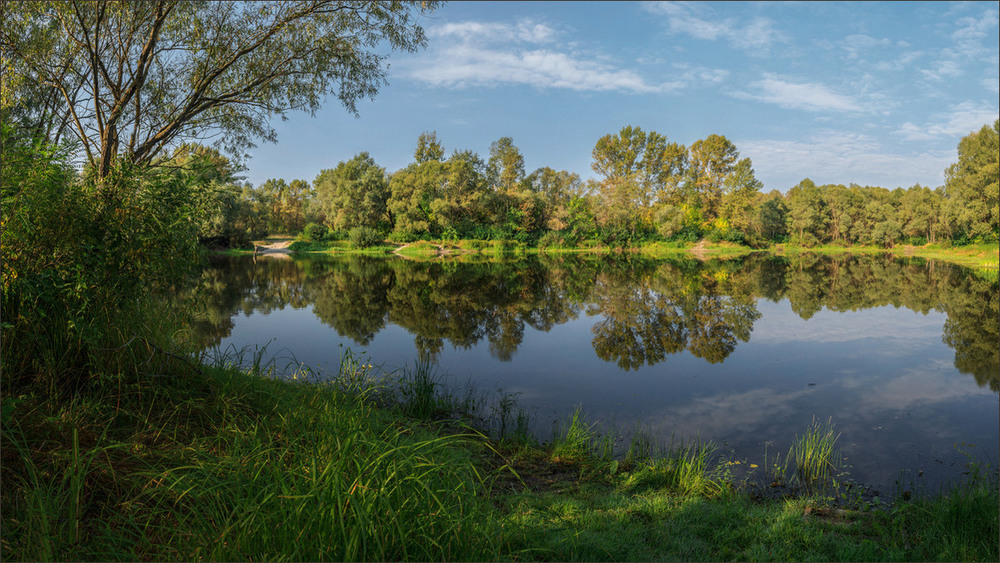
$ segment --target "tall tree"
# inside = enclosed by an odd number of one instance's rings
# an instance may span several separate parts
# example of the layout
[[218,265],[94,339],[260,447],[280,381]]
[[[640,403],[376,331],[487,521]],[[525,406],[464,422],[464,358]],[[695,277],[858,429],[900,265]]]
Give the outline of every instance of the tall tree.
[[646,132],[639,127],[625,126],[616,134],[605,135],[598,140],[592,153],[592,169],[603,177],[597,185],[597,195],[602,201],[602,222],[614,229],[627,229],[633,232],[638,225],[652,222],[651,212],[653,202],[658,198],[662,198],[680,174],[684,165],[684,147],[667,141],[667,137],[654,131]]
[[[41,85],[45,111],[52,122],[65,122],[79,141],[86,160],[100,179],[108,176],[117,158],[133,163],[147,164],[166,147],[184,140],[218,136],[223,147],[236,153],[252,146],[255,139],[275,140],[269,119],[295,110],[316,111],[328,94],[334,94],[349,111],[356,112],[356,100],[374,96],[386,79],[385,48],[412,51],[426,43],[423,31],[414,21],[414,15],[436,9],[436,2],[344,1],[326,0],[234,3],[219,1],[189,2],[175,0],[74,2],[4,2],[4,24],[0,36],[5,60],[5,78],[20,84]],[[24,96],[11,96],[10,104],[25,103]],[[33,90],[24,90],[26,96],[39,94]]]
[[414,157],[417,164],[430,161],[444,161],[445,151],[442,145],[438,140],[435,132],[425,132],[419,134]]
[[950,202],[952,222],[960,233],[970,238],[996,241],[1000,235],[1000,213],[998,207],[1000,188],[998,181],[1000,174],[1000,119],[991,126],[987,125],[963,138],[958,145],[958,161],[946,170],[946,192]]
[[365,151],[348,161],[339,163],[336,168],[322,170],[313,183],[319,201],[326,217],[327,224],[333,229],[344,230],[362,226],[387,230],[390,226],[387,205],[389,194],[389,182],[384,168],[377,165],[374,159]]
[[571,199],[582,194],[583,186],[578,174],[564,170],[558,171],[548,167],[542,167],[534,171],[525,179],[529,190],[541,197],[544,204],[544,215],[545,227],[550,230],[558,231],[566,229],[569,225],[569,204]]
[[743,158],[734,166],[732,171],[724,180],[724,190],[722,216],[727,218],[732,227],[747,234],[760,231],[755,206],[763,185],[756,177],[752,165],[752,161],[748,158]]
[[490,145],[490,155],[487,165],[487,177],[492,187],[499,192],[509,195],[513,195],[519,191],[521,182],[524,178],[525,173],[523,156],[518,148],[514,145],[511,137],[502,137]]
[[710,221],[719,216],[726,179],[733,171],[739,155],[735,145],[724,136],[713,134],[692,144],[689,150],[689,183],[688,192],[696,202],[706,220]]
[[822,191],[814,182],[807,178],[789,190],[787,195],[788,203],[788,230],[797,238],[797,242],[804,246],[812,246],[822,241],[825,236],[828,222],[828,210],[822,196]]

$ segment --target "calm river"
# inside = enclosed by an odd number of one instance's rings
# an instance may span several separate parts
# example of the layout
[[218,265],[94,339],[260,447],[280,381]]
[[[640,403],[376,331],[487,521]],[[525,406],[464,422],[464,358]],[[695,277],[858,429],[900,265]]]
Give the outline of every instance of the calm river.
[[579,405],[589,421],[620,432],[638,427],[655,432],[665,445],[673,438],[713,440],[733,457],[762,466],[764,454],[783,453],[813,419],[834,421],[851,478],[890,494],[898,481],[932,491],[961,476],[968,454],[997,465],[1000,421],[1000,320],[997,285],[950,264],[884,256],[783,258],[758,253],[741,259],[707,261],[558,255],[490,260],[479,256],[420,261],[362,256],[323,257],[214,257],[183,301],[196,317],[193,328],[206,347],[226,349],[267,346],[266,354],[335,372],[345,348],[389,370],[412,364],[419,356],[434,360],[448,385],[517,394],[519,404],[532,414],[536,433],[543,439],[551,437],[554,421],[565,421]]

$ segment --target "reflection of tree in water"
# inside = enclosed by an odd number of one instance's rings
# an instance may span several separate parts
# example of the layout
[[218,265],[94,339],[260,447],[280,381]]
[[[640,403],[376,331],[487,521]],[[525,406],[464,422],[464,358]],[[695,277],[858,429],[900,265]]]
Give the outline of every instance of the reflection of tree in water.
[[975,278],[967,277],[959,283],[965,286],[963,291],[953,292],[947,305],[948,315],[943,331],[943,342],[955,350],[955,367],[964,373],[971,374],[980,386],[988,385],[992,390],[1000,392],[1000,321],[1000,308],[998,308],[998,283]]
[[255,261],[252,257],[232,257],[210,256],[208,266],[185,288],[176,293],[173,302],[187,312],[190,327],[198,345],[202,349],[216,345],[230,334],[233,327],[232,317],[238,312],[248,315],[254,312],[268,313],[290,305],[297,309],[307,306],[310,301],[303,290],[305,275],[301,267],[291,260],[271,259],[260,259]]
[[712,363],[722,362],[735,348],[737,343],[749,340],[753,324],[760,316],[753,299],[739,294],[729,295],[719,292],[731,277],[726,270],[712,272],[693,263],[664,263],[655,273],[632,271],[615,274],[608,272],[600,276],[594,290],[594,305],[587,312],[605,317],[593,326],[593,346],[598,356],[607,361],[615,361],[621,369],[629,370],[662,362],[667,356],[685,350]]
[[315,315],[342,335],[366,346],[389,320],[412,333],[421,356],[436,357],[447,343],[465,349],[487,339],[491,355],[503,361],[511,360],[525,337],[526,325],[543,332],[577,317],[582,310],[603,317],[594,324],[592,344],[598,356],[627,370],[662,362],[668,356],[685,350],[714,364],[727,358],[739,343],[748,341],[758,316],[756,299],[789,300],[791,309],[806,320],[822,309],[847,311],[892,305],[926,313],[934,309],[948,313],[942,340],[955,350],[955,368],[974,376],[978,383],[1000,392],[998,283],[977,278],[962,268],[938,262],[882,256],[820,256],[807,254],[793,257],[754,255],[729,261],[661,260],[563,255],[484,263],[449,261],[418,262],[363,256],[254,261],[248,257],[217,258],[176,301],[190,313],[192,327],[203,347],[216,344],[230,333],[234,313],[269,312],[289,305],[297,308],[312,304]]
[[351,256],[352,260],[320,263],[323,267],[314,269],[305,279],[306,292],[313,303],[313,312],[325,324],[335,329],[339,335],[347,337],[362,346],[367,346],[378,332],[384,328],[390,307],[388,293],[394,284],[393,279],[394,273],[385,260],[364,256]]
[[459,348],[470,348],[486,337],[492,355],[502,361],[510,361],[523,340],[525,323],[540,330],[548,330],[551,326],[565,322],[575,315],[573,308],[565,299],[560,299],[557,286],[547,270],[532,261],[484,264],[453,262],[414,262],[398,260],[390,263],[395,272],[394,284],[389,293],[391,307],[388,319],[420,337],[416,341],[419,354],[431,357],[439,353],[445,340]]
[[[834,311],[846,311],[886,306],[903,307],[925,314],[934,309],[948,314],[943,329],[943,341],[955,350],[955,366],[959,371],[972,375],[980,386],[988,385],[993,391],[1000,391],[1000,313],[998,309],[998,284],[975,276],[967,269],[941,262],[928,262],[922,259],[906,259],[886,255],[865,257],[843,256],[786,261],[787,296],[794,311],[806,319],[824,306]],[[813,286],[822,283],[823,298],[815,299],[818,291]],[[798,272],[808,270],[807,280]]]

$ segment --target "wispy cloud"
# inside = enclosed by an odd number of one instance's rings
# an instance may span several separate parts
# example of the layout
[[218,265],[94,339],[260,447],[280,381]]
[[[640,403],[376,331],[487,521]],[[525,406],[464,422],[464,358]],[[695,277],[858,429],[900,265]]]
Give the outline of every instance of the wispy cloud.
[[987,39],[990,32],[1000,24],[1000,12],[994,9],[986,10],[980,17],[963,17],[956,21],[956,29],[952,34],[952,38],[960,52],[971,57],[977,57],[994,45],[987,45]]
[[611,91],[656,92],[664,90],[664,86],[650,84],[632,70],[618,69],[600,62],[575,58],[570,54],[547,50],[524,50],[512,52],[478,47],[467,43],[452,46],[433,55],[430,60],[425,60],[410,72],[411,77],[438,86],[466,87],[475,85],[482,86],[497,86],[501,84],[521,84],[544,88],[559,88],[582,91]]
[[729,76],[727,71],[698,66],[674,65],[679,71],[663,82],[652,82],[634,70],[617,66],[605,56],[579,52],[559,41],[560,31],[546,24],[525,20],[513,24],[499,23],[464,22],[451,23],[428,29],[432,44],[427,52],[403,65],[408,77],[437,86],[462,88],[476,86],[493,87],[510,84],[581,91],[613,91],[639,93],[664,93],[678,91],[694,83],[717,83]]
[[[940,50],[929,68],[921,70],[922,75],[928,80],[941,83],[962,75],[971,70],[980,68],[985,61],[992,61],[994,70],[998,59],[998,50],[994,33],[1000,23],[1000,11],[993,9],[987,9],[977,15],[958,18],[953,24],[954,30],[950,35],[952,46]],[[978,4],[969,4],[964,6],[978,7]]]
[[823,84],[812,82],[793,82],[774,74],[767,73],[762,80],[750,83],[750,91],[737,91],[730,94],[735,97],[745,99],[752,99],[775,104],[788,109],[797,109],[809,111],[858,112],[863,109],[854,98],[834,92]]
[[771,20],[761,17],[755,17],[743,22],[735,18],[719,18],[715,10],[709,6],[701,3],[677,2],[647,2],[642,5],[647,12],[666,17],[669,33],[686,34],[698,39],[711,41],[725,39],[734,47],[755,55],[767,55],[774,44],[788,42],[787,35],[776,29]]
[[873,185],[889,188],[906,187],[916,184],[935,186],[943,183],[944,171],[956,158],[954,149],[907,153],[891,147],[887,147],[867,135],[831,130],[819,130],[809,137],[801,140],[776,140],[772,139],[736,140],[741,152],[752,157],[759,178],[764,182],[767,189],[785,190],[807,176],[820,185],[826,183]]
[[532,43],[549,43],[553,41],[557,33],[555,29],[543,23],[537,23],[532,20],[523,20],[515,24],[508,24],[496,22],[485,23],[477,22],[458,22],[441,25],[430,29],[428,33],[431,37],[456,37],[466,41],[472,40],[485,41],[512,41]]
[[995,103],[988,102],[978,103],[967,101],[952,107],[949,111],[935,115],[931,121],[920,126],[910,122],[904,123],[895,133],[907,141],[920,141],[951,137],[956,140],[983,126],[996,120],[1000,111]]
[[855,34],[845,37],[842,48],[846,51],[848,60],[855,60],[863,58],[875,49],[887,47],[891,46],[891,41],[887,38],[878,39],[864,34]]

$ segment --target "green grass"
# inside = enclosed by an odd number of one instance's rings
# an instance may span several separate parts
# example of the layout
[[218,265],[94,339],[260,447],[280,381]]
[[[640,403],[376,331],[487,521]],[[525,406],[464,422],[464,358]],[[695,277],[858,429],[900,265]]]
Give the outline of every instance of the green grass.
[[[785,500],[758,500],[727,473],[732,464],[710,442],[675,443],[660,449],[650,434],[634,431],[622,455],[613,455],[613,440],[598,433],[579,408],[557,431],[552,442],[540,445],[527,435],[528,417],[509,393],[490,401],[470,390],[460,393],[426,362],[389,375],[347,351],[333,379],[303,368],[292,382],[273,378],[276,368],[258,354],[220,354],[198,374],[179,361],[162,366],[158,377],[97,378],[72,394],[25,390],[3,399],[0,557],[4,560],[323,560],[997,560],[998,488],[994,471],[971,462],[969,479],[949,494],[872,507],[861,503],[832,505],[828,494]],[[784,464],[795,464],[797,480],[826,479],[833,473],[835,433],[830,422],[813,424],[797,439]],[[492,440],[460,421],[473,421],[495,432]]]
[[912,256],[949,262],[978,270],[989,271],[996,271],[1000,262],[1000,246],[993,244],[972,244],[961,246],[956,246],[936,244],[928,244],[923,246],[897,245],[890,249],[873,246],[856,245],[852,246],[824,245],[809,248],[786,245],[774,245],[768,250],[780,254],[794,254],[807,253],[830,254],[881,254],[889,252],[899,256]]
[[831,419],[822,424],[814,419],[806,431],[795,439],[788,454],[787,460],[795,460],[795,470],[794,477],[801,485],[809,489],[823,489],[836,486],[834,480],[839,470],[839,455],[835,447],[836,442],[839,437],[834,428]]
[[345,240],[333,241],[313,241],[297,240],[290,245],[288,249],[293,252],[329,252],[359,254],[390,254],[397,248],[392,244],[380,244],[365,248],[355,248],[350,241]]
[[500,552],[488,505],[483,499],[484,474],[472,460],[483,443],[479,435],[415,424],[395,410],[380,408],[380,387],[361,384],[368,376],[356,362],[335,381],[293,384],[244,374],[230,366],[204,368],[204,375],[164,379],[151,386],[149,382],[95,387],[69,402],[32,394],[21,397],[4,421],[3,514],[3,560],[159,560],[234,559],[445,560],[496,559]]

